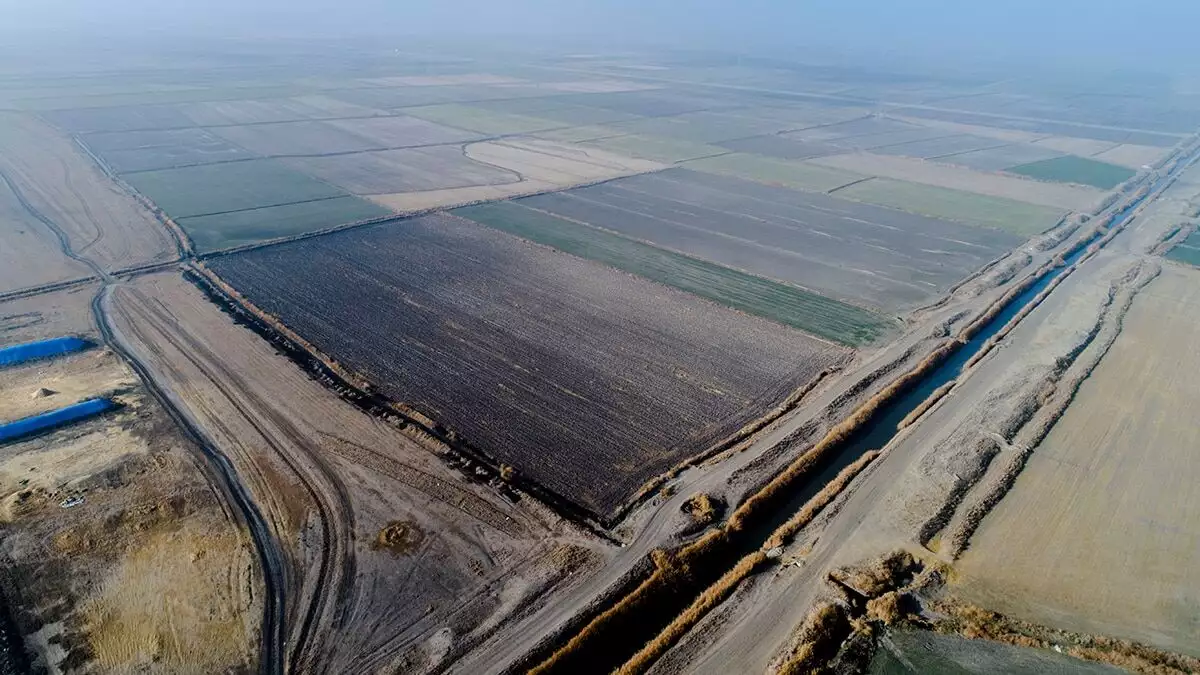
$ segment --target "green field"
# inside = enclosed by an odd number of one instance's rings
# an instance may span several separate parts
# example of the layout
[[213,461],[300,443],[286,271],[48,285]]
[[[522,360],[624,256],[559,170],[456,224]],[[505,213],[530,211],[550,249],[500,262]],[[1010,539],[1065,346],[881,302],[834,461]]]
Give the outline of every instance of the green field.
[[861,180],[864,176],[845,171],[743,153],[732,153],[688,162],[684,166],[690,169],[730,176],[785,187],[808,191],[825,192]]
[[1107,190],[1114,188],[1135,175],[1135,171],[1126,167],[1070,155],[1010,167],[1004,171],[1046,181],[1087,185]]
[[345,191],[279,164],[274,160],[258,160],[160,170],[126,174],[122,177],[175,219],[346,196]]
[[637,135],[624,135],[591,141],[585,144],[603,149],[649,160],[672,163],[727,153],[726,148],[683,140]]
[[199,252],[209,252],[282,237],[287,237],[376,217],[388,215],[391,211],[372,202],[352,196],[341,197],[213,215],[178,219],[177,223],[184,229]]
[[967,224],[1004,230],[1022,236],[1036,235],[1055,225],[1066,214],[1064,210],[963,191],[882,178],[875,178],[837,191],[836,196],[934,217],[958,221]]
[[490,227],[655,281],[748,313],[760,316],[848,346],[860,346],[871,342],[893,329],[895,324],[883,316],[801,289],[661,249],[602,230],[575,223],[509,202],[500,202],[457,209],[453,213]]
[[522,115],[503,113],[460,104],[441,104],[424,106],[403,108],[402,112],[407,115],[450,126],[492,135],[513,134],[521,134],[568,126],[561,122]]
[[1166,255],[1167,258],[1198,267],[1200,267],[1200,231],[1192,234],[1182,242],[1171,249]]

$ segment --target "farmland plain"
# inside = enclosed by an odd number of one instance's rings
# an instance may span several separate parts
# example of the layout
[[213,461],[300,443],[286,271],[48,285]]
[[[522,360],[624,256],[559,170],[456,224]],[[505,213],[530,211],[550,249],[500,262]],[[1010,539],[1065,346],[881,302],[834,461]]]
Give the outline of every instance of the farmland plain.
[[1199,656],[1200,612],[1200,531],[1200,491],[1193,451],[1200,439],[1196,425],[1175,423],[1200,392],[1192,375],[1200,365],[1200,350],[1190,337],[1197,329],[1197,308],[1200,304],[1200,271],[1168,265],[1135,299],[1125,319],[1125,328],[1021,473],[1009,494],[986,519],[960,564],[965,594],[979,603],[1073,630],[1120,636]]
[[[891,313],[932,300],[935,295],[1017,243],[1017,237],[815,194],[806,194],[732,178],[676,168],[666,172],[618,180],[600,185],[522,199],[515,203],[526,208],[617,233],[670,250],[804,288],[829,296]],[[817,326],[805,325],[804,329],[828,335]]]
[[1132,177],[1137,172],[1124,167],[1079,157],[1068,156],[1039,161],[1008,168],[1006,171],[1042,180],[1089,185],[1103,189],[1112,189]]
[[647,479],[717,442],[845,356],[846,352],[773,323],[742,315],[684,294],[457,219],[431,216],[392,227],[370,227],[212,260],[211,268],[258,305],[344,365],[369,377],[389,396],[430,416],[495,458],[597,514],[610,514]]

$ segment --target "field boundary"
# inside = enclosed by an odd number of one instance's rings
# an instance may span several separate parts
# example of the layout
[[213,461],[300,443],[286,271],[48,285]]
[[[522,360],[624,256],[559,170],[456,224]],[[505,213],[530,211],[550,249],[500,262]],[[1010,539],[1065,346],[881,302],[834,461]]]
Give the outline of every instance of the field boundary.
[[324,354],[273,317],[255,306],[212,271],[199,263],[185,267],[183,275],[236,323],[245,326],[276,347],[282,354],[342,399],[366,414],[386,422],[455,469],[469,482],[483,482],[512,502],[522,493],[538,500],[560,516],[589,533],[611,543],[619,543],[606,530],[602,521],[593,514],[553,491],[517,474],[505,478],[504,466],[480,450],[458,439],[454,433],[421,413],[393,401],[378,393],[369,381],[351,372]]

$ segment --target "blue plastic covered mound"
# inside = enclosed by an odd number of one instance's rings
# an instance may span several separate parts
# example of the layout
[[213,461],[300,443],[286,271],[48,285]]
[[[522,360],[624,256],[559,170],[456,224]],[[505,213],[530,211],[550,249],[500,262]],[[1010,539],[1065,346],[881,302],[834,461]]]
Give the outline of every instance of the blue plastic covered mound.
[[62,426],[75,423],[117,408],[118,404],[108,398],[93,398],[60,409],[0,425],[0,443],[6,442],[44,432]]
[[21,344],[0,348],[0,367],[5,367],[42,359],[52,358],[84,350],[92,346],[92,342],[73,336],[66,336],[52,339]]

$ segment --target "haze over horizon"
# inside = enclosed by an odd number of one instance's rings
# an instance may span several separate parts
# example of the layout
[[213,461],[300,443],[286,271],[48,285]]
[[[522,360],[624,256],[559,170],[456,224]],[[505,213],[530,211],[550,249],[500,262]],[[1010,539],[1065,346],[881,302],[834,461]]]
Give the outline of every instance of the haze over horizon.
[[381,0],[303,0],[299,2],[214,0],[202,4],[171,0],[122,0],[101,5],[83,0],[45,0],[33,3],[4,0],[0,5],[6,17],[0,36],[10,42],[92,42],[87,38],[115,39],[141,38],[149,42],[175,38],[301,38],[404,37],[466,39],[537,37],[592,47],[631,48],[650,46],[708,49],[748,53],[856,55],[870,59],[900,59],[915,64],[998,63],[1099,71],[1129,63],[1131,51],[1143,67],[1171,73],[1195,73],[1200,59],[1189,43],[1191,27],[1200,21],[1200,4],[1175,0],[1144,3],[1136,8],[1113,1],[1058,0],[1050,3],[1027,0],[993,3],[918,0],[902,3],[863,0],[786,3],[779,0],[746,0],[735,6],[715,0],[692,1],[683,12],[679,3],[662,0],[586,0],[493,2],[476,0],[406,2],[401,6]]

